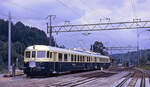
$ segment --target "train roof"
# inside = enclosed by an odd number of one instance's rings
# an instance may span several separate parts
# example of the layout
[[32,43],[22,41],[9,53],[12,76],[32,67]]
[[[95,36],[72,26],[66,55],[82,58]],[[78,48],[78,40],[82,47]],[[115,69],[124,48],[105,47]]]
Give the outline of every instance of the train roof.
[[32,45],[34,46],[30,46],[25,49],[28,50],[34,50],[32,49],[41,50],[48,50],[60,52],[67,53],[75,54],[84,55],[98,57],[108,58],[110,57],[106,56],[92,52],[82,51],[75,50],[62,48],[55,47],[43,45]]

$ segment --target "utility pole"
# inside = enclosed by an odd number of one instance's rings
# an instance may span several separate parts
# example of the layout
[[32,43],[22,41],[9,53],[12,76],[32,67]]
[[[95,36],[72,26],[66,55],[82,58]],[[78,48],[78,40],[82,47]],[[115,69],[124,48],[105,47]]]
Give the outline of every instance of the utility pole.
[[[46,18],[48,19],[49,18],[49,26],[47,22],[47,33],[49,33],[49,45],[52,46],[52,41],[51,41],[52,40],[52,16],[54,20],[56,18],[56,15],[48,15]],[[55,65],[55,62],[54,62],[54,66],[53,69],[54,69],[53,73],[56,73],[56,70],[55,69],[56,69],[56,65]],[[55,61],[55,58],[54,58],[54,61]],[[55,57],[55,56],[54,57]]]
[[9,28],[8,33],[8,73],[11,73],[11,15],[9,11],[9,18],[7,19],[9,19],[8,23],[9,21],[8,28]]
[[[47,22],[47,33],[49,33],[49,44],[51,47],[52,43],[52,40],[51,42],[52,38],[52,18],[53,16],[55,20],[56,16],[57,15],[48,15],[46,18],[48,19],[49,17],[49,26]],[[48,28],[49,28],[49,29],[48,30]]]
[[138,65],[140,64],[140,54],[139,51],[140,53],[139,46],[139,37],[138,28],[137,30],[137,53]]
[[[141,25],[137,24],[136,23],[137,29],[137,55],[138,63],[136,64],[140,65],[140,51],[139,38],[139,26]],[[133,19],[133,21],[138,22],[142,21],[140,20],[142,19]]]

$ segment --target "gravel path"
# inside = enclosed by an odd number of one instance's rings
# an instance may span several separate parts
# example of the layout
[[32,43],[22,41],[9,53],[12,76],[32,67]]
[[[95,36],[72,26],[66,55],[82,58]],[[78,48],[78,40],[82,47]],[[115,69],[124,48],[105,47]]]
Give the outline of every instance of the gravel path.
[[[60,76],[55,77],[39,78],[26,78],[26,76],[24,76],[13,78],[8,78],[0,77],[0,87],[51,87],[52,84],[60,83],[69,81],[77,79],[78,80],[84,79],[86,78],[90,78],[87,76],[88,77],[84,77],[88,74],[90,77],[90,73],[92,77],[92,73],[97,73],[101,74],[103,72],[99,71],[90,71],[92,72],[87,72],[72,74]],[[79,87],[112,87],[109,85],[111,85],[117,80],[124,76],[124,75],[128,73],[129,72],[123,72],[107,77],[96,77],[96,79],[92,81],[90,81],[86,83],[79,85]]]

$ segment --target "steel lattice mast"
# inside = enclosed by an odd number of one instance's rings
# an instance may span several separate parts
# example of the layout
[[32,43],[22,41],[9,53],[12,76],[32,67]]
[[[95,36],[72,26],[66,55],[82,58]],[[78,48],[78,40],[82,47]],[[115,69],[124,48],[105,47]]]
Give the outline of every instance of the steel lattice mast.
[[[131,29],[141,29],[150,28],[150,21],[134,21],[132,22],[119,22],[109,23],[105,23],[89,24],[85,24],[75,25],[71,25],[67,24],[67,25],[54,26],[48,26],[49,29],[51,28],[49,27],[52,27],[52,33],[67,32],[74,32],[89,31],[94,31],[109,30],[116,30]],[[50,33],[50,32],[48,29],[48,33]]]

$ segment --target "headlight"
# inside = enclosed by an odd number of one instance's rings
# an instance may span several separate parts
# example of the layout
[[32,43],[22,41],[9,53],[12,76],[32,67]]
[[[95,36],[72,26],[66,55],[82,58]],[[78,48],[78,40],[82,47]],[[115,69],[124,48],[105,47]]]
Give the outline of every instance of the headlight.
[[29,67],[32,67],[30,68],[36,67],[36,63],[32,61],[33,62],[29,62]]

